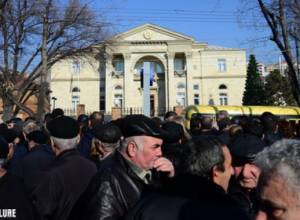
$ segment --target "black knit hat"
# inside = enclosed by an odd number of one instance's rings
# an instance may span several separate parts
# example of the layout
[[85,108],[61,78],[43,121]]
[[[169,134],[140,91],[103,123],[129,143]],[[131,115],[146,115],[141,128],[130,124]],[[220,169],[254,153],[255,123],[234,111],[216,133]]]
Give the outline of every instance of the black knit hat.
[[74,119],[70,117],[66,116],[61,116],[54,119],[47,124],[47,129],[49,132],[51,136],[58,138],[67,139],[71,139],[75,137],[79,134],[79,126],[78,122]]
[[7,141],[1,136],[0,137],[0,159],[4,159],[7,158],[8,152],[9,154],[9,149]]
[[35,131],[30,132],[26,137],[28,141],[33,141],[39,144],[46,144],[48,140],[48,136],[45,133],[45,132],[39,130],[35,130]]
[[143,115],[130,115],[125,117],[122,121],[122,132],[124,137],[139,136],[144,136],[142,135],[155,137],[163,139],[165,137],[166,133],[161,129],[159,127],[155,121],[148,117]]
[[115,143],[120,140],[120,139],[122,135],[120,129],[115,125],[111,123],[107,123],[109,124],[98,124],[93,128],[93,132],[96,138],[105,143]]

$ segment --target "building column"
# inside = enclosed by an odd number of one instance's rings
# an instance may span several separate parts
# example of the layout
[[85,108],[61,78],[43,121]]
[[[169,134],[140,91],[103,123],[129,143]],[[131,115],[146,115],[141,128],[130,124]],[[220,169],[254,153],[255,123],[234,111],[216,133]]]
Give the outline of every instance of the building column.
[[106,53],[105,56],[106,65],[105,78],[105,104],[106,112],[110,112],[112,108],[113,105],[112,104],[114,90],[112,82],[112,73],[113,69],[112,62],[112,54]]
[[128,101],[130,98],[130,85],[132,84],[133,78],[133,74],[131,70],[131,53],[125,53],[124,55],[123,53],[124,61],[124,69],[123,86],[123,108],[128,108],[133,106],[128,106]]
[[186,61],[186,95],[186,104],[188,105],[192,105],[193,103],[193,69],[192,52],[187,52],[185,53]]
[[176,96],[176,95],[174,92],[174,84],[173,86],[174,80],[174,62],[175,52],[169,52],[166,54],[167,66],[165,73],[165,88],[166,102],[166,106],[167,110],[168,110],[174,106],[175,106],[176,101],[176,99],[174,103],[174,100]]

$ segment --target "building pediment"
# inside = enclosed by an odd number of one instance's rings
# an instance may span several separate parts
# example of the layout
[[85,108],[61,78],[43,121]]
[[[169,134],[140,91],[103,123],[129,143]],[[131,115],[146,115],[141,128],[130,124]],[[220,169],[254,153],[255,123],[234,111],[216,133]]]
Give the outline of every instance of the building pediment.
[[196,41],[194,39],[190,37],[161,27],[151,24],[146,24],[141,26],[140,26],[125,32],[119,34],[114,37],[113,36],[113,40],[118,41],[128,42],[145,41],[188,41],[192,42]]

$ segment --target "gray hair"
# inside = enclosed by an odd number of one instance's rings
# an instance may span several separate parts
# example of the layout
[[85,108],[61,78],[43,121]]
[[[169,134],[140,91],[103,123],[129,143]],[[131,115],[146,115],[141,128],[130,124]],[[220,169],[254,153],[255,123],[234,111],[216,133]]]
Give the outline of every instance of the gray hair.
[[284,180],[285,180],[288,186],[289,190],[297,194],[300,200],[300,171],[299,173],[300,167],[300,141],[296,140],[286,139],[281,140],[275,143],[258,154],[256,158],[256,163],[262,170],[259,181],[259,185],[265,184],[269,177],[275,175],[279,176]]
[[117,142],[113,143],[109,143],[101,142],[103,147],[107,149],[112,149],[113,150],[119,148],[120,144],[120,143],[119,139]]
[[25,122],[23,126],[23,131],[26,135],[34,131],[39,130],[41,129],[37,122],[32,120],[28,120],[30,121]]
[[212,169],[215,167],[220,171],[224,172],[225,170],[224,163],[225,159],[221,143],[219,143],[217,139],[213,138],[200,138],[200,139],[189,141],[185,147],[191,152],[187,152],[187,158],[183,161],[184,165],[184,173],[200,176],[206,179],[211,179]]
[[128,137],[123,139],[120,146],[120,151],[125,151],[127,147],[130,142],[135,142],[139,150],[142,151],[143,149],[144,141],[143,136],[131,136],[133,137]]
[[78,136],[74,138],[70,139],[66,139],[58,138],[51,136],[52,141],[53,141],[60,150],[66,150],[76,148],[78,139],[79,138]]

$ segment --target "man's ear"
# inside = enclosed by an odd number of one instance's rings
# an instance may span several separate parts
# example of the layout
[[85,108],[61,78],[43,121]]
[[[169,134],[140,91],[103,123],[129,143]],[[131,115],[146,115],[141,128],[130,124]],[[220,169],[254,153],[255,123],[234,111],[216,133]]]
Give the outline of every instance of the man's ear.
[[50,140],[52,151],[53,151],[56,156],[58,152],[58,149],[54,142],[52,138],[50,136]]
[[76,140],[76,144],[79,144],[80,142],[80,135],[79,133]]
[[133,142],[129,142],[127,146],[127,153],[130,158],[134,157],[135,156],[137,151],[137,147],[135,143]]
[[215,166],[212,168],[211,175],[212,180],[214,183],[218,183],[219,178],[220,174],[221,171],[217,169],[217,166]]

